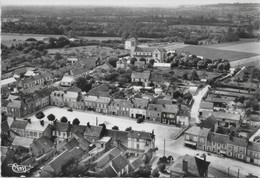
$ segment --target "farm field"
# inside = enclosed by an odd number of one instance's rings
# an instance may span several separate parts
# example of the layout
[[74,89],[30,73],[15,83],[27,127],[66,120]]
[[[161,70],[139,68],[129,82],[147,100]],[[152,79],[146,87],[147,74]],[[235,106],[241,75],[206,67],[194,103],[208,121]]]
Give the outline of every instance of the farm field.
[[191,53],[189,54],[194,54],[198,56],[203,56],[204,58],[208,58],[213,60],[216,59],[223,58],[221,59],[226,59],[229,61],[235,61],[237,60],[251,57],[259,55],[256,53],[243,52],[227,50],[210,48],[206,47],[196,46],[189,45],[182,48],[173,49],[171,50],[176,50],[177,53],[186,52]]
[[207,46],[205,47],[211,48],[223,50],[236,51],[243,52],[256,53],[260,54],[260,42],[258,41],[253,41],[255,42],[240,43],[230,44],[226,43],[228,44],[222,44]]

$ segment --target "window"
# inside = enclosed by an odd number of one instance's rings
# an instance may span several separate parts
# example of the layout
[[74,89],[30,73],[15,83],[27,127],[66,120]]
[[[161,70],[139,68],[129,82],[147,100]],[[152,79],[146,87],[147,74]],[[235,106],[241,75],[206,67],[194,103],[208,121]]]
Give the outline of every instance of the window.
[[37,132],[34,132],[34,137],[37,137]]
[[186,135],[186,140],[189,140],[190,139],[189,135]]
[[30,136],[33,136],[33,132],[30,132]]
[[220,143],[218,143],[218,147],[220,147]]
[[194,141],[198,141],[198,137],[196,136],[194,137],[193,138]]

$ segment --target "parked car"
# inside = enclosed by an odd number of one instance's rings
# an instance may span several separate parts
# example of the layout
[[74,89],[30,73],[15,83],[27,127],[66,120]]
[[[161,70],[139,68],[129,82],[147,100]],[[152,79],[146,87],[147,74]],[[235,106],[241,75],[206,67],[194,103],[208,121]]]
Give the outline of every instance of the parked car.
[[68,111],[72,112],[73,110],[74,109],[70,108],[66,111]]
[[142,118],[138,118],[137,121],[137,123],[141,123],[145,120]]

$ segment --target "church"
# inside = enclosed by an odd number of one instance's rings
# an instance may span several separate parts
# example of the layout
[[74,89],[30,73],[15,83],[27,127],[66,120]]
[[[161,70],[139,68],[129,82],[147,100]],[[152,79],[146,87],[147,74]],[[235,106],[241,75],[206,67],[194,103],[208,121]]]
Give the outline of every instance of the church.
[[166,58],[167,53],[165,49],[163,48],[142,47],[138,47],[138,40],[135,38],[130,38],[125,41],[125,49],[131,50],[130,51],[131,57],[134,58],[134,57],[139,60],[142,58],[146,59],[146,62],[148,62],[152,59],[154,59],[156,63],[163,63],[165,58]]

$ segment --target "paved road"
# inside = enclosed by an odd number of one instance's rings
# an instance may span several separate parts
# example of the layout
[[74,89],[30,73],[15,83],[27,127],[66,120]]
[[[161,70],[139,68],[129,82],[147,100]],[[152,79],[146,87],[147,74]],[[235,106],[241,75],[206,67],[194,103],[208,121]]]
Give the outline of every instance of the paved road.
[[193,97],[194,101],[193,105],[191,109],[191,125],[194,125],[195,123],[199,123],[199,117],[198,119],[199,113],[199,109],[202,98],[208,90],[210,86],[208,85],[206,86],[201,90]]

